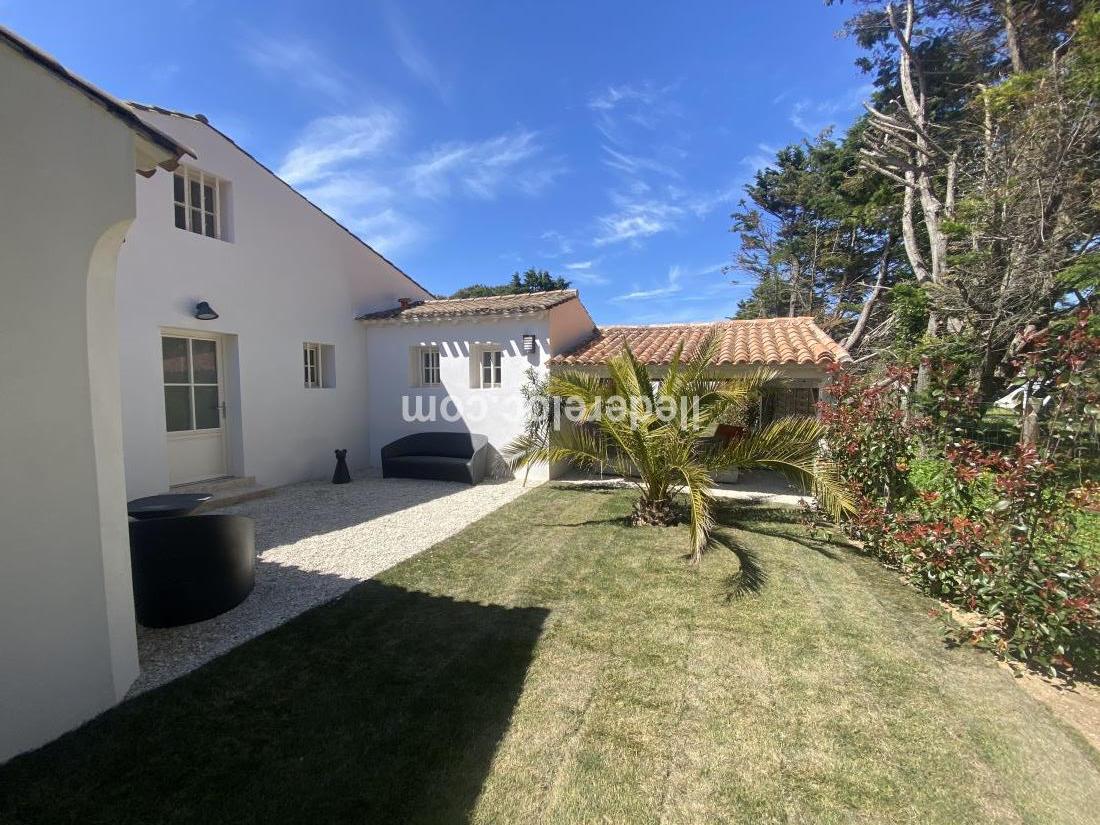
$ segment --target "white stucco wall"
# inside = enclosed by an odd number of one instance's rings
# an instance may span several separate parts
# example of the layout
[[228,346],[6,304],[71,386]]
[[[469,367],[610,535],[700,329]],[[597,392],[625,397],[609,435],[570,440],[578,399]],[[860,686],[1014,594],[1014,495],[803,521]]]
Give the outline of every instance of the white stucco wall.
[[0,198],[0,265],[5,293],[0,305],[0,733],[0,760],[49,740],[117,702],[138,673],[120,451],[119,395],[113,289],[115,260],[126,228],[134,214],[135,142],[129,127],[55,76],[0,43],[0,177],[5,195]]
[[550,311],[550,345],[551,357],[570,350],[593,335],[596,325],[579,298],[553,307]]
[[[401,436],[420,431],[457,431],[484,434],[499,453],[523,429],[524,411],[520,393],[529,367],[545,373],[550,348],[548,313],[512,318],[484,317],[456,322],[368,323],[367,415],[370,421],[370,460],[375,467],[379,465],[381,447]],[[480,344],[497,344],[503,349],[501,388],[471,388],[470,354]],[[442,387],[416,387],[410,380],[410,349],[433,344],[439,347]],[[403,415],[403,400],[407,396],[412,411],[419,397],[423,410],[429,411],[434,400],[436,412],[463,412],[460,419],[448,422],[439,414],[434,422],[405,422]],[[536,335],[536,351],[530,354],[522,352],[522,335]],[[447,398],[453,405],[443,406]]]
[[[194,149],[199,159],[191,165],[230,182],[232,242],[196,235],[174,227],[171,174],[160,174],[138,185],[136,218],[119,259],[118,289],[127,495],[131,498],[166,491],[169,481],[160,345],[161,328],[181,328],[226,334],[229,474],[255,476],[259,483],[272,485],[329,475],[334,465],[333,449],[346,448],[353,467],[366,465],[368,439],[367,332],[354,318],[361,313],[395,305],[399,297],[430,298],[391,265],[315,209],[214,130],[189,118],[149,113],[145,119]],[[302,345],[305,341],[335,345],[336,386],[324,390],[303,387]],[[207,300],[221,316],[216,321],[198,321],[191,315],[198,300]]]

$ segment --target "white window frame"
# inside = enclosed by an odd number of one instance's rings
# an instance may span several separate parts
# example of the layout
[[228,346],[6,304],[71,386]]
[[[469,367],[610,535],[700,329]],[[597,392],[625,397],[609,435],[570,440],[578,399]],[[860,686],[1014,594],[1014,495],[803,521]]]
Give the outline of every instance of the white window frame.
[[321,354],[321,344],[306,342],[303,346],[304,387],[308,389],[317,389],[323,387],[322,361]]
[[477,372],[477,388],[488,389],[500,388],[502,384],[503,364],[503,349],[498,347],[486,347],[480,349],[478,357]]
[[[224,390],[222,384],[223,357],[219,340],[182,331],[178,333],[170,331],[161,331],[162,348],[164,338],[183,340],[187,342],[187,351],[188,372],[186,381],[178,382],[164,381],[162,372],[162,386],[166,388],[179,387],[188,389],[189,401],[189,427],[184,429],[168,430],[165,419],[165,428],[169,437],[176,437],[213,432],[222,428],[221,420],[218,427],[198,428],[197,421],[195,395],[195,387],[209,388],[213,387],[217,389],[219,399],[218,410],[224,418]],[[213,382],[195,380],[193,344],[195,340],[209,341],[215,344],[215,361],[218,378]]]
[[418,387],[435,387],[442,386],[441,373],[441,362],[439,348],[435,345],[422,345],[414,348],[415,356],[415,374]]
[[[173,174],[173,224],[178,228],[200,236],[221,239],[223,234],[222,223],[223,218],[221,204],[223,180],[217,177],[197,169],[181,165]],[[175,192],[175,177],[183,178],[184,201],[177,200]],[[199,184],[200,203],[196,205],[192,201],[192,181]],[[176,224],[175,207],[184,207],[184,227]],[[197,210],[200,216],[201,225],[195,229],[193,212]],[[212,217],[212,235],[206,231],[206,216]],[[211,188],[213,203],[207,203],[206,188]]]

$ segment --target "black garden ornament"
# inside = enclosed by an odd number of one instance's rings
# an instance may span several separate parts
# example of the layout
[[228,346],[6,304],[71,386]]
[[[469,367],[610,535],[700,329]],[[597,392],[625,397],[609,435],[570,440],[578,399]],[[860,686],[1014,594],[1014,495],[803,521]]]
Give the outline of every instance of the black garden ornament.
[[351,476],[346,462],[347,450],[338,449],[334,451],[337,462],[332,481],[333,484],[346,484],[351,482]]

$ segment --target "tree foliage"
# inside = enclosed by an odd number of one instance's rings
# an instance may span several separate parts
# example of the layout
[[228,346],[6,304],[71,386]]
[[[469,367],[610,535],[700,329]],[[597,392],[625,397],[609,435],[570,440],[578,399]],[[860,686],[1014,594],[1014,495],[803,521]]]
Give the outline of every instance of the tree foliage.
[[455,298],[465,298],[532,293],[568,289],[571,284],[566,278],[552,276],[549,271],[529,268],[522,275],[518,272],[513,273],[512,278],[508,283],[494,286],[482,284],[475,284],[459,289],[448,297]]
[[[989,402],[1013,382],[1021,330],[1042,329],[1098,300],[1100,225],[1100,14],[1093,6],[1070,0],[855,0],[856,10],[845,29],[866,52],[857,62],[874,83],[866,113],[838,140],[829,135],[784,148],[746,189],[747,201],[732,218],[742,246],[733,269],[754,279],[754,291],[738,308],[738,317],[810,314],[870,367],[902,360],[919,367],[918,385],[927,389],[929,363],[944,351],[967,351],[969,376],[983,402]],[[915,336],[912,326],[918,314],[924,328]]]

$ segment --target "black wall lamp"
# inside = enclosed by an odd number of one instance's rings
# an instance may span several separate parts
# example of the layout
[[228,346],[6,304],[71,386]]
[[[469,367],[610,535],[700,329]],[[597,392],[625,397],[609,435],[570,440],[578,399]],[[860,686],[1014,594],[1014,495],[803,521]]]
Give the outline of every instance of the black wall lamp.
[[208,301],[201,301],[196,304],[194,312],[194,317],[199,320],[213,320],[219,318],[219,314],[213,310]]

